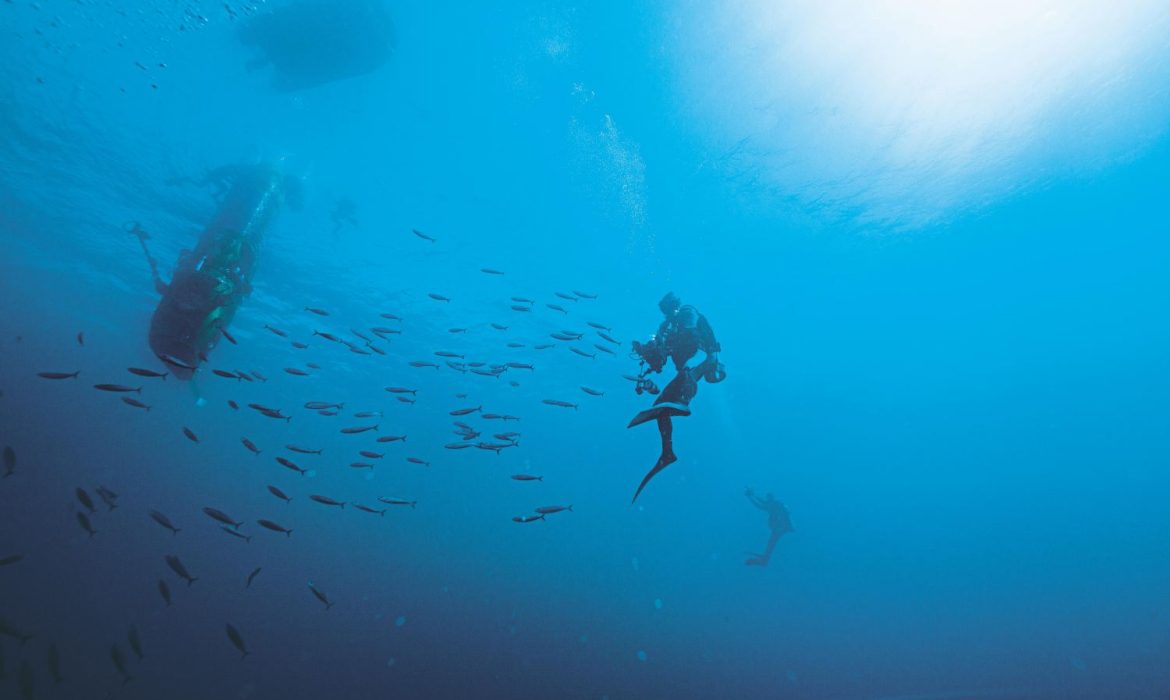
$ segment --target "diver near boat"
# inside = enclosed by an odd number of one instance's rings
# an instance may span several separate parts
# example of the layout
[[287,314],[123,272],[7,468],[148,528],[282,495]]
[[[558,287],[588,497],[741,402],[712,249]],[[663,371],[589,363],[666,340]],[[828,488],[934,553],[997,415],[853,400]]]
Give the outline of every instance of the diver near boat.
[[[719,383],[725,379],[726,373],[718,357],[720,346],[707,319],[692,306],[682,304],[680,298],[669,292],[659,302],[659,308],[665,317],[656,334],[646,343],[633,342],[633,355],[641,360],[642,369],[635,387],[636,392],[640,395],[644,392],[658,396],[652,407],[637,414],[626,427],[632,427],[653,420],[657,422],[662,444],[660,456],[654,466],[643,479],[633,497],[633,502],[652,478],[677,459],[673,449],[673,417],[690,416],[689,404],[697,392],[699,378],[711,383]],[[660,392],[648,375],[662,371],[668,359],[673,360],[677,374]],[[691,368],[687,364],[701,349],[705,354],[703,361]]]
[[767,566],[772,553],[781,536],[794,530],[791,521],[789,512],[783,504],[776,499],[772,493],[768,493],[764,499],[758,498],[750,487],[745,490],[745,495],[754,506],[768,513],[771,534],[764,553],[755,555],[746,560],[745,564],[751,566]]
[[285,202],[295,208],[299,206],[299,182],[269,165],[221,167],[229,183],[215,216],[202,233],[194,249],[181,251],[170,283],[164,282],[146,242],[150,237],[137,221],[126,229],[139,239],[150,266],[156,289],[162,296],[151,320],[149,343],[152,350],[177,378],[189,379],[224,334],[239,307],[252,291],[251,282],[262,238]]

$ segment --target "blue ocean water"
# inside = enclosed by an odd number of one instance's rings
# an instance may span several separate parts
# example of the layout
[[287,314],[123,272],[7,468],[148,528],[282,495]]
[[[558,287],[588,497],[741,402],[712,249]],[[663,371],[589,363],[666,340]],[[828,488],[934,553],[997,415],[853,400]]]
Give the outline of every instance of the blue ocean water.
[[[113,1],[15,0],[0,5],[0,444],[13,456],[0,496],[0,698],[496,697],[873,699],[878,698],[1170,698],[1170,275],[1170,150],[1166,52],[1088,57],[1009,61],[987,86],[1041,66],[1016,93],[931,101],[951,80],[900,69],[877,80],[902,43],[804,68],[808,47],[869,46],[819,33],[821,18],[798,2],[775,37],[728,41],[729,25],[772,26],[752,3],[650,4]],[[271,168],[289,179],[274,222],[265,229],[249,294],[192,381],[137,377],[127,367],[168,371],[147,340],[159,296],[132,224],[141,225],[165,281],[224,207],[224,166]],[[654,424],[625,428],[653,400],[622,376],[640,372],[628,343],[647,340],[663,319],[656,302],[671,290],[711,321],[728,378],[699,385],[690,416],[674,420],[675,462],[629,501],[660,452]],[[766,567],[744,565],[769,539],[768,517],[743,497],[746,487],[782,500],[794,522]],[[451,450],[448,443],[485,441],[498,430],[519,432],[515,447]],[[1127,8],[1155,33],[1167,27],[1165,9]],[[128,405],[97,384],[126,384],[149,410]],[[226,512],[250,541],[228,535],[202,509]],[[461,362],[532,364],[485,377]],[[860,68],[861,83],[824,81],[841,63]],[[512,521],[545,505],[574,506],[529,524]],[[333,417],[303,407],[311,401],[345,404]],[[1092,23],[1078,5],[1056,29]],[[196,581],[188,587],[167,564],[176,555]],[[290,421],[262,416],[247,404],[278,408]],[[987,68],[951,55],[963,76]],[[1054,97],[1024,126],[1037,94]],[[263,518],[294,530],[288,537],[259,526]],[[249,654],[242,660],[226,626],[236,629]],[[314,493],[348,503],[344,509],[311,501]],[[310,471],[301,476],[274,461],[278,455]],[[454,420],[483,433],[466,442]],[[165,513],[177,535],[150,518]]]

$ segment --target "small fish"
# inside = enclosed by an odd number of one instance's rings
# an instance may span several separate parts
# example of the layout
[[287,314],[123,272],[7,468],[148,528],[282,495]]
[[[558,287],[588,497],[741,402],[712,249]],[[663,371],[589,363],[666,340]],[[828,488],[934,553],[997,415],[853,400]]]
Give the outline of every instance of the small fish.
[[242,371],[236,370],[235,375],[239,380],[245,381],[249,383],[253,383],[254,379],[249,374]]
[[471,447],[471,444],[464,442],[462,443],[449,443],[444,445],[445,449],[454,450],[458,450],[465,449]]
[[239,405],[233,400],[228,400],[227,402],[228,406],[234,410],[238,410],[239,409]]
[[490,326],[494,329],[500,331],[507,331],[509,327],[498,323],[491,323]]
[[546,515],[564,511],[572,511],[573,507],[572,505],[565,506],[558,505],[546,506],[534,509],[537,514]]
[[600,323],[591,321],[587,321],[586,324],[595,329],[602,331],[612,331],[612,328],[604,325]]
[[306,366],[310,368],[310,369],[319,370],[321,369],[320,365],[313,363],[309,362],[311,363],[306,363]]
[[163,580],[161,578],[158,582],[158,590],[168,607],[170,607],[172,603],[171,593],[168,584]]
[[238,381],[242,378],[235,372],[219,369],[213,369],[212,372],[217,376],[224,378],[234,379]]
[[317,599],[324,604],[326,610],[330,609],[333,605],[333,603],[329,601],[325,593],[321,591],[311,582],[308,585],[310,590]]
[[322,410],[318,411],[319,415],[330,417],[339,415],[339,412],[334,410]]
[[393,394],[405,394],[416,395],[417,390],[403,387],[386,387],[385,390],[386,391]]
[[412,229],[412,233],[419,238],[420,238],[429,242],[436,242],[436,239],[422,232],[417,229]]
[[230,526],[238,530],[243,521],[236,521],[224,512],[214,508],[208,507],[203,507],[202,512],[210,518],[222,524]]
[[97,384],[93,387],[102,391],[118,393],[128,393],[132,392],[137,393],[141,393],[142,387],[133,387],[117,384]]
[[520,312],[530,312],[531,308],[529,306],[513,305],[510,308],[515,311]]
[[572,334],[567,334],[563,332],[556,333],[551,333],[549,336],[557,340],[564,341],[572,341],[577,340],[579,336]]
[[374,333],[380,336],[389,335],[395,335],[403,333],[400,329],[378,326],[380,327],[373,327],[369,330]]
[[363,450],[359,452],[360,455],[369,459],[380,459],[384,457],[384,454],[367,450]]
[[122,402],[130,406],[137,408],[144,409],[148,411],[151,410],[151,406],[147,405],[140,401],[131,397],[125,396],[121,398]]
[[454,410],[450,411],[448,415],[455,416],[463,416],[471,414],[471,413],[480,412],[482,407],[477,405],[476,407],[472,407]]
[[76,338],[78,345],[84,347],[84,332],[77,332]]
[[261,454],[261,450],[250,440],[246,437],[241,437],[241,442],[245,448],[252,452],[255,456]]
[[224,338],[228,340],[232,345],[238,345],[236,339],[228,332],[226,328],[220,327],[220,331]]
[[570,301],[577,302],[578,298],[574,295],[562,292],[554,292],[555,296]]
[[483,376],[489,376],[497,378],[499,377],[499,373],[493,370],[483,369],[478,368],[474,368],[469,371],[475,374]]
[[256,567],[248,576],[246,582],[246,589],[251,587],[250,586],[255,578],[261,571],[261,567]]
[[171,355],[163,354],[157,354],[158,359],[166,365],[177,367],[194,372],[198,369],[196,364],[189,363]]
[[501,276],[505,274],[504,272],[493,268],[481,268],[480,271],[486,274],[493,275]]
[[289,444],[284,447],[293,452],[303,454],[313,454],[320,455],[323,451],[320,449],[311,449]]
[[242,637],[237,629],[230,624],[226,624],[225,630],[228,637],[231,642],[241,654],[241,661],[250,654]]
[[288,374],[296,376],[309,376],[309,373],[305,371],[298,368],[284,368],[284,371]]
[[280,410],[274,409],[258,409],[261,414],[270,418],[284,420],[287,422],[291,422],[291,416],[285,416]]
[[257,521],[260,526],[275,532],[286,534],[286,536],[291,537],[292,529],[288,529],[273,521],[265,519],[261,519]]
[[541,344],[534,346],[534,350],[544,350],[556,347],[556,344]]
[[508,348],[513,348],[513,349],[525,347],[525,344],[520,342],[510,342],[506,344]]
[[[55,643],[50,643],[47,653],[47,664],[50,676],[53,680],[55,685],[58,685],[64,680],[60,668],[60,655],[57,647]],[[1,672],[0,674],[0,679],[4,678]]]
[[186,581],[188,586],[192,585],[198,579],[190,575],[185,567],[177,556],[173,555],[166,555],[164,558],[168,566],[177,576]]
[[543,481],[543,477],[524,474],[515,474],[510,477],[511,479],[519,481]]
[[604,396],[604,392],[599,390],[594,389],[585,386],[581,386],[580,389],[585,393],[592,396]]
[[111,645],[111,659],[118,672],[123,678],[123,685],[127,684],[134,679],[129,673],[126,666],[126,661],[121,651],[117,645]]
[[290,341],[291,346],[295,349],[308,349],[308,345],[302,342],[296,341]]
[[339,338],[331,334],[326,332],[322,332],[314,330],[313,335],[319,337],[323,338],[330,341],[339,343],[343,342]]
[[287,333],[279,329],[273,327],[269,325],[265,325],[264,328],[276,335],[283,338],[288,338]]
[[11,565],[19,562],[24,559],[24,555],[16,554],[18,555],[11,555],[6,557],[0,558],[0,567]]
[[182,430],[185,436],[190,440],[195,443],[199,443],[199,440],[195,433],[188,428],[184,426]]
[[309,307],[305,307],[304,310],[310,312],[319,316],[325,317],[331,315],[326,311],[319,308]]
[[408,365],[415,368],[432,367],[439,370],[439,365],[435,363],[427,361],[411,361]]
[[304,408],[312,410],[329,409],[342,409],[345,405],[342,403],[332,403],[316,401],[311,401],[304,404]]
[[532,371],[534,370],[534,366],[528,363],[514,362],[510,362],[505,365],[509,368],[514,369],[522,369]]
[[88,533],[91,538],[98,533],[93,529],[92,525],[88,517],[85,513],[79,512],[75,514],[77,520],[82,529]]
[[564,401],[552,399],[546,399],[541,402],[548,405],[566,408],[571,408],[576,409],[578,408],[577,404],[572,403]]
[[75,490],[75,494],[79,502],[91,513],[97,512],[92,500],[88,493],[82,488],[78,486]]
[[453,352],[447,351],[436,351],[433,355],[444,358],[464,359],[464,355]]
[[165,380],[169,373],[163,372],[158,372],[150,369],[131,367],[127,371],[137,376],[148,378],[159,378]]
[[595,294],[584,292],[577,290],[571,290],[576,296],[584,299],[593,300],[597,299],[597,295]]
[[233,536],[237,538],[245,540],[246,543],[250,543],[252,537],[243,534],[236,531],[232,529],[227,526],[221,526],[221,529],[228,534]]
[[515,446],[515,443],[504,443],[506,444],[480,442],[473,445],[478,449],[494,451],[498,455],[502,449],[504,449]]
[[71,373],[61,372],[40,372],[36,375],[45,379],[56,380],[69,379],[78,378],[80,371],[76,371]]
[[287,503],[287,502],[291,501],[291,497],[286,494],[279,488],[273,485],[268,485],[267,489],[271,494]]
[[128,630],[127,638],[129,646],[139,661],[141,661],[144,657],[141,642],[137,628],[133,625],[131,625]]
[[176,535],[182,530],[174,526],[170,519],[164,514],[156,510],[152,510],[150,513],[150,517],[161,526],[170,531],[175,535]]
[[371,353],[355,346],[350,346],[349,348],[352,353],[361,355],[370,356]]
[[374,425],[362,426],[348,427],[340,429],[341,434],[358,434],[370,431],[378,431],[380,425],[376,424]]
[[504,420],[504,414],[489,413],[484,413],[481,417],[486,420]]
[[620,341],[617,340],[605,332],[603,331],[597,331],[597,335],[609,342],[615,345],[621,345]]
[[387,353],[380,348],[371,344],[368,345],[369,349],[378,354],[383,356]]
[[415,399],[403,396],[399,396],[395,398],[401,403],[409,404],[413,404],[416,402]]
[[373,342],[370,338],[358,331],[352,328],[350,330],[351,333],[365,342],[368,343]]
[[353,462],[348,465],[352,468],[362,469],[363,468],[373,469],[374,465],[372,463],[364,462]]
[[464,363],[460,363],[448,360],[444,363],[452,369],[459,372],[464,373],[466,372],[466,366]]
[[614,351],[607,347],[597,343],[592,344],[599,351],[611,355],[615,355]]
[[12,626],[4,619],[0,617],[0,635],[9,637],[18,640],[22,646],[36,635],[24,632]]
[[274,458],[278,463],[286,468],[297,472],[303,476],[307,470],[300,467],[291,461],[283,457],[278,457]]
[[407,457],[406,460],[410,463],[429,467],[430,463],[420,458],[414,457]]
[[104,503],[108,507],[108,511],[111,511],[117,508],[116,500],[117,496],[103,486],[99,486],[95,490]]
[[557,311],[563,314],[568,314],[567,310],[561,306],[554,304],[548,303],[550,304],[546,304],[546,307],[555,311]]
[[386,510],[384,509],[376,509],[366,506],[359,504],[354,504],[354,507],[359,510],[365,512],[379,515],[384,517]]
[[265,376],[258,372],[254,370],[250,372],[250,375],[260,382],[266,382],[267,380]]
[[402,319],[401,317],[392,313],[380,313],[380,317],[388,320],[397,321],[401,321]]
[[434,293],[428,293],[428,297],[434,300],[442,302],[450,302],[451,300],[450,298],[440,294]]
[[403,499],[387,497],[378,497],[380,502],[390,505],[402,505],[411,507],[412,509],[416,508],[417,502]]
[[586,357],[590,359],[595,359],[596,354],[586,352],[580,349],[575,347],[571,347],[570,350],[576,354],[580,356]]
[[323,496],[314,494],[310,496],[310,499],[323,505],[339,507],[343,509],[345,505],[345,502],[341,502],[326,496]]
[[544,520],[545,516],[543,514],[539,515],[519,516],[513,516],[512,519],[513,522],[522,523],[529,523],[537,521]]
[[382,443],[386,443],[398,441],[406,441],[407,437],[406,435],[385,435],[377,438],[377,442]]

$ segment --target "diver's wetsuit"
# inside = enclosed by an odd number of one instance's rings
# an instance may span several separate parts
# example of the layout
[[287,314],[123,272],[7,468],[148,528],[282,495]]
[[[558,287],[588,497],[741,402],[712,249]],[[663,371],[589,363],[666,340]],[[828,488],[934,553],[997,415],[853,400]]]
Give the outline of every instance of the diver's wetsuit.
[[[151,321],[150,344],[152,349],[179,378],[188,378],[219,340],[220,331],[228,326],[239,306],[252,290],[250,282],[263,236],[286,198],[286,178],[273,168],[265,166],[239,168],[214,219],[204,230],[194,251],[182,251],[170,285],[163,283],[152,260],[156,283],[163,295]],[[145,245],[146,234],[136,227],[135,232]]]
[[766,566],[775,547],[780,537],[787,533],[794,531],[788,511],[783,504],[770,495],[765,499],[760,499],[754,496],[749,489],[746,495],[751,503],[758,508],[767,512],[769,516],[769,526],[771,533],[764,553],[750,558],[745,562],[747,565]]
[[[667,358],[673,359],[677,374],[666,386],[654,402],[654,407],[640,413],[629,423],[629,428],[652,419],[657,422],[663,447],[658,461],[639,486],[634,496],[635,501],[643,488],[656,474],[677,459],[673,451],[673,433],[672,416],[690,416],[689,402],[695,397],[700,377],[711,382],[722,381],[724,372],[718,358],[720,347],[706,318],[691,305],[670,307],[671,301],[678,302],[672,295],[667,295],[659,305],[666,315],[652,341],[645,345],[635,344],[635,350],[648,364],[651,371],[660,372]],[[686,366],[700,349],[706,354],[704,360],[694,367]]]

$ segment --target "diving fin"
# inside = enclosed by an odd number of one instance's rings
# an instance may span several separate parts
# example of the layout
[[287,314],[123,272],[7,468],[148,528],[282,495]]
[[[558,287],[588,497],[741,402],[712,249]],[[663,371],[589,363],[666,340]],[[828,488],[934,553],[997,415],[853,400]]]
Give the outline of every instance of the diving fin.
[[677,457],[671,453],[668,458],[664,453],[659,459],[654,466],[645,476],[638,487],[630,503],[634,503],[642,491],[652,478],[668,466],[678,460]]
[[627,428],[633,427],[658,418],[664,415],[673,416],[690,416],[691,412],[687,405],[666,402],[654,405],[650,408],[640,412],[630,421]]

